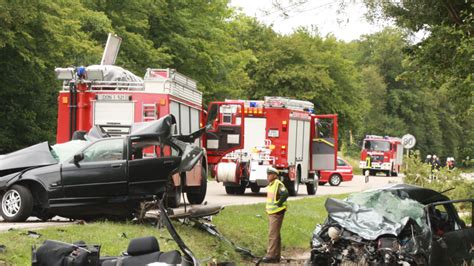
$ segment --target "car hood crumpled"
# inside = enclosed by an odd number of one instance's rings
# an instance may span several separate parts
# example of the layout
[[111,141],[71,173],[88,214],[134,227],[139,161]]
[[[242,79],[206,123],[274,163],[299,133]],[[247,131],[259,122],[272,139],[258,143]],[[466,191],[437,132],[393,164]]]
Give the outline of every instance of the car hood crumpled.
[[58,163],[58,160],[54,158],[50,151],[50,148],[48,142],[44,142],[4,155],[0,155],[0,176],[1,176],[18,171],[31,167],[44,166]]
[[409,198],[401,198],[386,190],[376,190],[353,194],[345,200],[341,200],[328,198],[325,204],[326,209],[330,218],[339,224],[343,228],[352,232],[367,240],[374,240],[378,237],[385,234],[398,235],[410,220],[415,221],[424,231],[428,230],[424,215],[423,205],[416,201]]

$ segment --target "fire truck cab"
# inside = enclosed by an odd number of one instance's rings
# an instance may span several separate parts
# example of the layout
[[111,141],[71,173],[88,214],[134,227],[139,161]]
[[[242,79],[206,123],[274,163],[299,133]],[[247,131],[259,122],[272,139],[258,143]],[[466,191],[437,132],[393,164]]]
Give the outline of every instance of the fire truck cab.
[[258,193],[260,188],[268,185],[266,170],[269,166],[276,167],[282,173],[281,177],[289,191],[290,195],[297,195],[300,183],[306,184],[308,194],[312,195],[316,193],[318,182],[318,171],[335,169],[337,157],[337,115],[317,115],[311,114],[315,106],[310,102],[297,100],[281,97],[266,97],[262,100],[227,100],[223,102],[212,102],[209,106],[209,117],[215,117],[214,121],[209,121],[213,128],[206,133],[206,146],[212,174],[218,182],[222,182],[228,194],[244,194],[247,187],[251,188],[252,192]]
[[379,172],[383,172],[388,176],[397,176],[401,169],[403,157],[403,147],[400,138],[384,136],[368,135],[364,139],[361,153],[361,157],[359,166],[362,170],[363,174],[367,174],[367,170],[369,175],[375,175]]
[[[95,65],[83,68],[56,68],[57,78],[63,80],[63,85],[58,97],[57,143],[61,143],[71,140],[76,132],[87,132],[93,127],[98,127],[105,136],[116,136],[129,134],[132,124],[156,120],[165,115],[171,114],[175,116],[177,124],[176,135],[187,135],[198,130],[201,126],[205,115],[202,109],[202,93],[197,88],[196,82],[172,69],[147,69],[143,79],[120,67],[112,65]],[[182,191],[186,192],[189,202],[193,204],[201,204],[206,196],[207,178],[207,159],[205,156],[191,171],[174,175],[168,191],[168,204],[172,207],[179,205]],[[195,140],[197,144],[201,145],[200,140]]]

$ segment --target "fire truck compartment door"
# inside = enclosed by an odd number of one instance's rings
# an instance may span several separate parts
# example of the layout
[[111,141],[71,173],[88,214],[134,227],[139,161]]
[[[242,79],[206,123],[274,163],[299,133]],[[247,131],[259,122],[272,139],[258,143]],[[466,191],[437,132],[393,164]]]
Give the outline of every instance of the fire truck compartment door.
[[210,128],[206,134],[206,141],[207,139],[206,147],[209,155],[224,155],[232,151],[243,148],[244,144],[244,139],[243,137],[245,125],[243,112],[244,104],[239,102],[234,103],[230,102],[212,102],[209,108],[208,117],[208,125]]
[[312,170],[335,170],[337,163],[338,135],[337,128],[337,115],[336,114],[332,115],[319,115],[313,116],[312,120],[312,124],[314,128],[312,129],[313,137],[311,141],[311,164]]
[[134,121],[134,102],[105,102],[95,101],[94,104],[94,125],[123,125],[130,126]]

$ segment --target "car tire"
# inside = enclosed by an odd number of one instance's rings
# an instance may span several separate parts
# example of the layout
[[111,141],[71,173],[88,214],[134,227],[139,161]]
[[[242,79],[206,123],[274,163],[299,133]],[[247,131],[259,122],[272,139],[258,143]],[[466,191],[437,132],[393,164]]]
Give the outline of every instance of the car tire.
[[342,177],[338,174],[334,174],[330,176],[329,180],[329,184],[332,186],[339,186],[342,181]]
[[261,188],[256,184],[251,184],[250,187],[252,192],[255,193],[259,193]]
[[168,190],[167,199],[167,203],[168,207],[173,208],[178,208],[181,202],[181,197],[182,189],[181,185],[175,187],[173,183],[170,188]]
[[201,172],[201,183],[198,192],[190,193],[189,191],[187,194],[187,198],[190,204],[201,204],[204,200],[206,195],[207,189],[207,173],[204,167],[202,167]]
[[326,184],[326,182],[317,182],[319,183],[317,184],[322,186]]
[[22,222],[26,220],[32,213],[33,209],[33,197],[31,191],[26,187],[19,185],[14,185],[4,193],[2,197],[1,206],[1,214],[4,220],[8,222]]

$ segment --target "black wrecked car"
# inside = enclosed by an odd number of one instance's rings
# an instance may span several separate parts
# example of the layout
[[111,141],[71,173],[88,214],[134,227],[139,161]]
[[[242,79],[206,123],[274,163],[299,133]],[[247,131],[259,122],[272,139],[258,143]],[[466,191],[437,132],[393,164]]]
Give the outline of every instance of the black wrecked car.
[[[184,136],[176,137],[172,135],[176,120],[171,114],[153,122],[140,124],[129,136],[109,138],[89,138],[89,140],[76,140],[50,147],[47,142],[41,143],[0,157],[1,214],[4,220],[14,222],[23,221],[32,215],[45,220],[57,215],[74,219],[78,218],[85,219],[100,217],[130,217],[142,201],[164,193],[171,176],[176,173],[189,171],[201,158],[204,154],[203,148],[180,140]],[[196,135],[188,138],[200,137]]]
[[314,231],[311,243],[311,253],[310,264],[315,265],[472,265],[474,261],[474,229],[472,225],[473,207],[474,199],[460,200],[451,200],[444,195],[433,190],[411,185],[397,184],[390,187],[353,194],[345,200],[328,199],[325,204],[328,216],[324,224],[318,225]]

